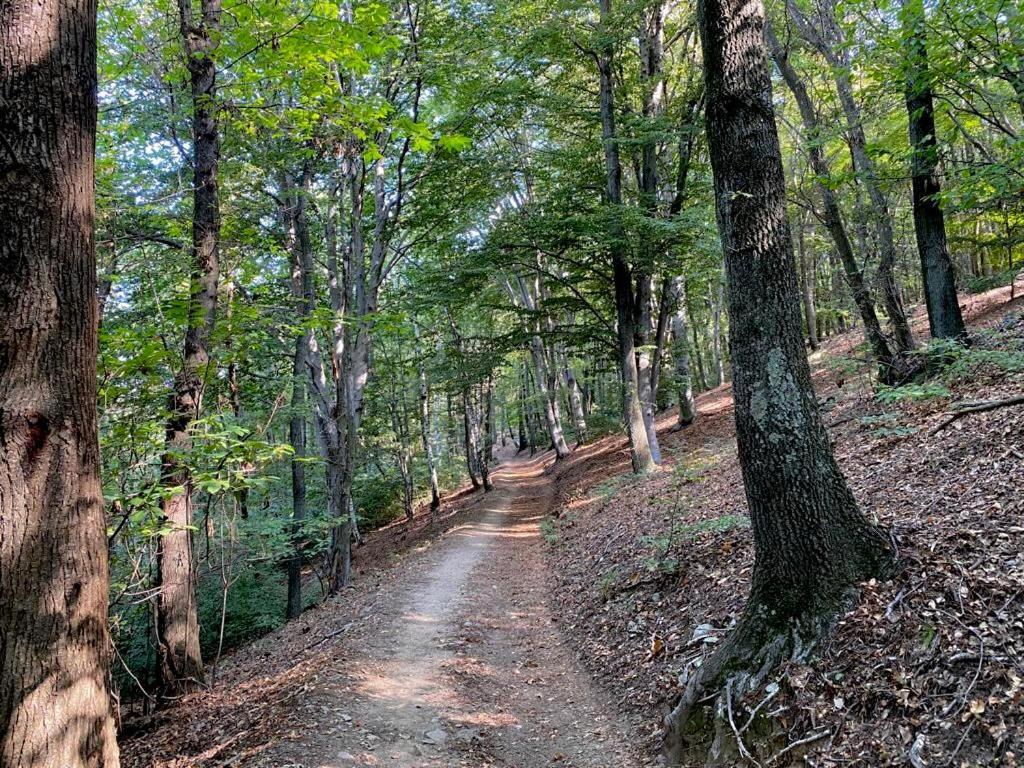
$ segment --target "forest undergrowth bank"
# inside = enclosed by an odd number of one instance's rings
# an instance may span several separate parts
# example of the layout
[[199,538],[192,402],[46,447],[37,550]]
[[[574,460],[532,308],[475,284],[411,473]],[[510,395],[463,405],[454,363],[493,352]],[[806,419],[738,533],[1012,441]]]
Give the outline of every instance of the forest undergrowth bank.
[[[865,513],[889,531],[898,549],[900,568],[893,581],[865,585],[859,607],[841,621],[835,637],[816,662],[782,668],[758,700],[737,702],[732,738],[742,742],[752,765],[784,765],[806,752],[808,766],[1013,766],[1024,753],[1024,722],[1020,716],[1024,689],[1024,555],[1021,547],[1024,469],[1024,422],[1020,405],[950,419],[958,404],[1017,396],[1024,386],[1024,304],[1001,289],[966,300],[965,310],[975,342],[972,349],[943,362],[932,379],[896,388],[872,388],[857,354],[858,332],[831,339],[812,358],[815,382],[841,467]],[[550,562],[560,581],[555,598],[572,618],[563,628],[590,668],[640,726],[638,735],[648,752],[658,751],[664,714],[700,663],[722,642],[739,616],[749,587],[754,550],[736,451],[731,396],[726,386],[700,396],[696,424],[673,432],[674,414],[666,413],[659,424],[666,465],[654,475],[638,479],[630,473],[628,448],[622,439],[607,438],[581,450],[556,470],[560,494],[558,509],[545,526]],[[740,708],[770,713],[779,731],[766,747]]]

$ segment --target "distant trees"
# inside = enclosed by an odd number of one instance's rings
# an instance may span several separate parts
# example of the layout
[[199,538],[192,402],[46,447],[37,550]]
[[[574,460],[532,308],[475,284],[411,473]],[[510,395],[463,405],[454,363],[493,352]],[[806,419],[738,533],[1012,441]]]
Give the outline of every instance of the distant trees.
[[720,650],[702,665],[667,722],[666,754],[671,765],[682,764],[708,746],[713,729],[703,711],[708,694],[723,688],[733,698],[763,683],[766,672],[784,659],[808,657],[834,625],[835,617],[850,607],[858,581],[886,574],[892,555],[887,539],[863,517],[836,463],[819,412],[802,340],[799,295],[785,201],[785,180],[772,108],[771,84],[765,61],[762,5],[744,0],[703,0],[699,14],[707,92],[706,122],[720,232],[727,273],[736,425],[739,456],[754,535],[755,559],[750,596],[740,621]]
[[107,544],[97,425],[97,287],[94,230],[94,150],[96,134],[96,5],[92,0],[44,1],[36,3],[7,3],[0,7],[0,250],[0,765],[24,768],[116,768],[119,762],[109,692],[110,652]]

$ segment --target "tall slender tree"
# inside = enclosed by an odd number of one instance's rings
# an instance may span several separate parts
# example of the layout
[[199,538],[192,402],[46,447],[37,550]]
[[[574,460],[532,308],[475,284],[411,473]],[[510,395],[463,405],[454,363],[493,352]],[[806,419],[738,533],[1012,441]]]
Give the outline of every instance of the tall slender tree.
[[906,100],[910,144],[914,227],[921,264],[926,306],[931,334],[934,338],[966,340],[967,334],[957,297],[954,270],[948,247],[943,209],[939,197],[941,189],[938,173],[939,160],[931,79],[928,61],[926,19],[923,0],[906,0],[903,6],[903,15],[907,73]]
[[0,765],[24,768],[116,768],[119,762],[108,688],[110,645],[107,625],[108,587],[107,546],[97,426],[97,289],[94,232],[94,152],[96,133],[96,4],[94,0],[13,1],[0,4],[0,237]]
[[864,518],[836,463],[819,413],[803,343],[799,296],[786,206],[785,183],[765,55],[763,7],[759,0],[701,0],[699,18],[706,78],[706,129],[712,165],[717,216],[726,267],[738,451],[754,535],[755,557],[750,596],[740,621],[720,650],[704,663],[667,721],[665,748],[669,764],[679,765],[695,750],[703,752],[709,745],[704,707],[709,690],[734,697],[763,683],[765,673],[787,658],[806,658],[852,602],[858,581],[885,574],[892,556],[887,539]]
[[218,177],[219,137],[216,109],[216,65],[214,54],[220,32],[221,0],[201,0],[198,16],[190,0],[179,0],[180,26],[190,83],[192,111],[193,212],[189,307],[182,364],[171,389],[162,471],[163,483],[170,490],[161,507],[166,526],[158,544],[157,642],[159,647],[161,688],[165,694],[176,695],[201,685],[204,675],[199,636],[195,565],[192,546],[192,482],[184,457],[192,445],[190,427],[201,412],[203,395],[211,367],[210,345],[216,319],[218,301],[220,218]]
[[617,327],[620,376],[622,383],[622,410],[630,443],[632,468],[635,473],[651,472],[656,466],[644,421],[643,410],[639,395],[639,377],[636,352],[636,325],[638,316],[633,286],[634,276],[628,260],[619,208],[622,204],[622,173],[615,114],[614,48],[609,28],[611,11],[611,0],[600,0],[601,33],[603,40],[596,56],[600,79],[600,106],[604,151],[607,201],[611,207],[609,236],[612,261]]

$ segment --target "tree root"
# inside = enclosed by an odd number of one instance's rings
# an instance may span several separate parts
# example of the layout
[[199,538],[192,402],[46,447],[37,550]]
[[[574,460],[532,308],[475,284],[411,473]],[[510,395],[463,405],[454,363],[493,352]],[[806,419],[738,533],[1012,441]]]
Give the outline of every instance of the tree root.
[[[791,742],[784,728],[764,713],[766,705],[779,692],[778,683],[772,679],[778,667],[787,662],[805,663],[832,633],[839,618],[853,602],[851,594],[850,602],[830,616],[793,619],[782,627],[774,626],[755,608],[748,607],[736,628],[724,644],[707,659],[687,685],[681,699],[665,720],[663,755],[667,766],[704,766],[708,768],[743,765],[769,768],[782,756],[824,738],[828,733],[817,734]],[[741,699],[755,692],[762,694],[758,703],[741,711]]]

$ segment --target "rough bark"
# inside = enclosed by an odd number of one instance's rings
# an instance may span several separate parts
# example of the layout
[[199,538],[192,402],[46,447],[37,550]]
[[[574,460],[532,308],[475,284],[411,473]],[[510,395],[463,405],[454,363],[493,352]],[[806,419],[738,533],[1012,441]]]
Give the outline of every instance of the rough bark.
[[[626,257],[624,238],[618,208],[622,203],[621,180],[622,175],[615,118],[613,56],[611,37],[606,34],[607,41],[597,57],[600,80],[600,105],[606,176],[606,198],[611,207],[609,235],[613,270],[614,294],[616,310],[620,375],[622,386],[622,411],[630,443],[632,468],[635,473],[651,472],[656,466],[646,432],[639,395],[635,340],[635,298],[633,292],[633,276]],[[611,0],[600,0],[600,11],[603,24],[608,22]]]
[[161,479],[166,487],[176,489],[161,505],[166,529],[158,545],[157,643],[160,655],[159,674],[162,693],[176,695],[192,690],[202,683],[204,675],[199,640],[195,568],[191,536],[192,517],[191,478],[183,458],[191,446],[190,425],[201,413],[203,392],[211,367],[210,342],[215,325],[218,299],[220,219],[218,180],[219,138],[216,112],[216,66],[214,55],[220,27],[221,0],[202,0],[198,19],[189,0],[179,0],[180,23],[189,74],[192,100],[193,180],[194,187],[189,312],[184,342],[183,361],[171,392]]
[[922,0],[906,0],[903,6],[907,70],[906,103],[911,151],[913,214],[917,246],[920,257],[924,291],[931,337],[966,341],[967,334],[957,297],[954,270],[948,249],[943,212],[939,198],[941,190],[937,171],[939,162],[931,80],[927,55],[925,13]]
[[108,565],[96,413],[97,304],[94,229],[94,152],[96,125],[96,5],[94,0],[14,2],[0,4],[0,237],[0,765],[28,768],[117,768],[118,758],[108,687],[110,640],[107,629]]
[[702,665],[667,722],[665,748],[668,762],[674,766],[696,757],[711,764],[736,764],[735,756],[706,754],[715,734],[706,699],[724,689],[735,695],[762,684],[770,670],[786,658],[807,658],[850,603],[858,581],[884,574],[892,558],[888,542],[862,515],[836,463],[818,409],[802,339],[799,295],[785,201],[785,184],[764,50],[763,7],[758,0],[701,0],[699,22],[704,55],[707,99],[707,128],[719,229],[726,263],[737,442],[755,546],[751,593],[738,625],[719,651]]
[[[788,54],[776,37],[770,25],[766,25],[765,34],[770,53],[797,104],[803,124],[805,144],[811,168],[814,173],[821,202],[821,218],[835,246],[854,300],[864,325],[864,331],[879,369],[880,379],[890,383],[897,379],[897,362],[882,331],[869,290],[866,284],[847,232],[837,198],[831,184],[831,170],[821,145],[821,128],[818,116],[805,85],[789,61]],[[813,312],[813,301],[808,316],[808,328]],[[815,337],[812,348],[817,346]]]

